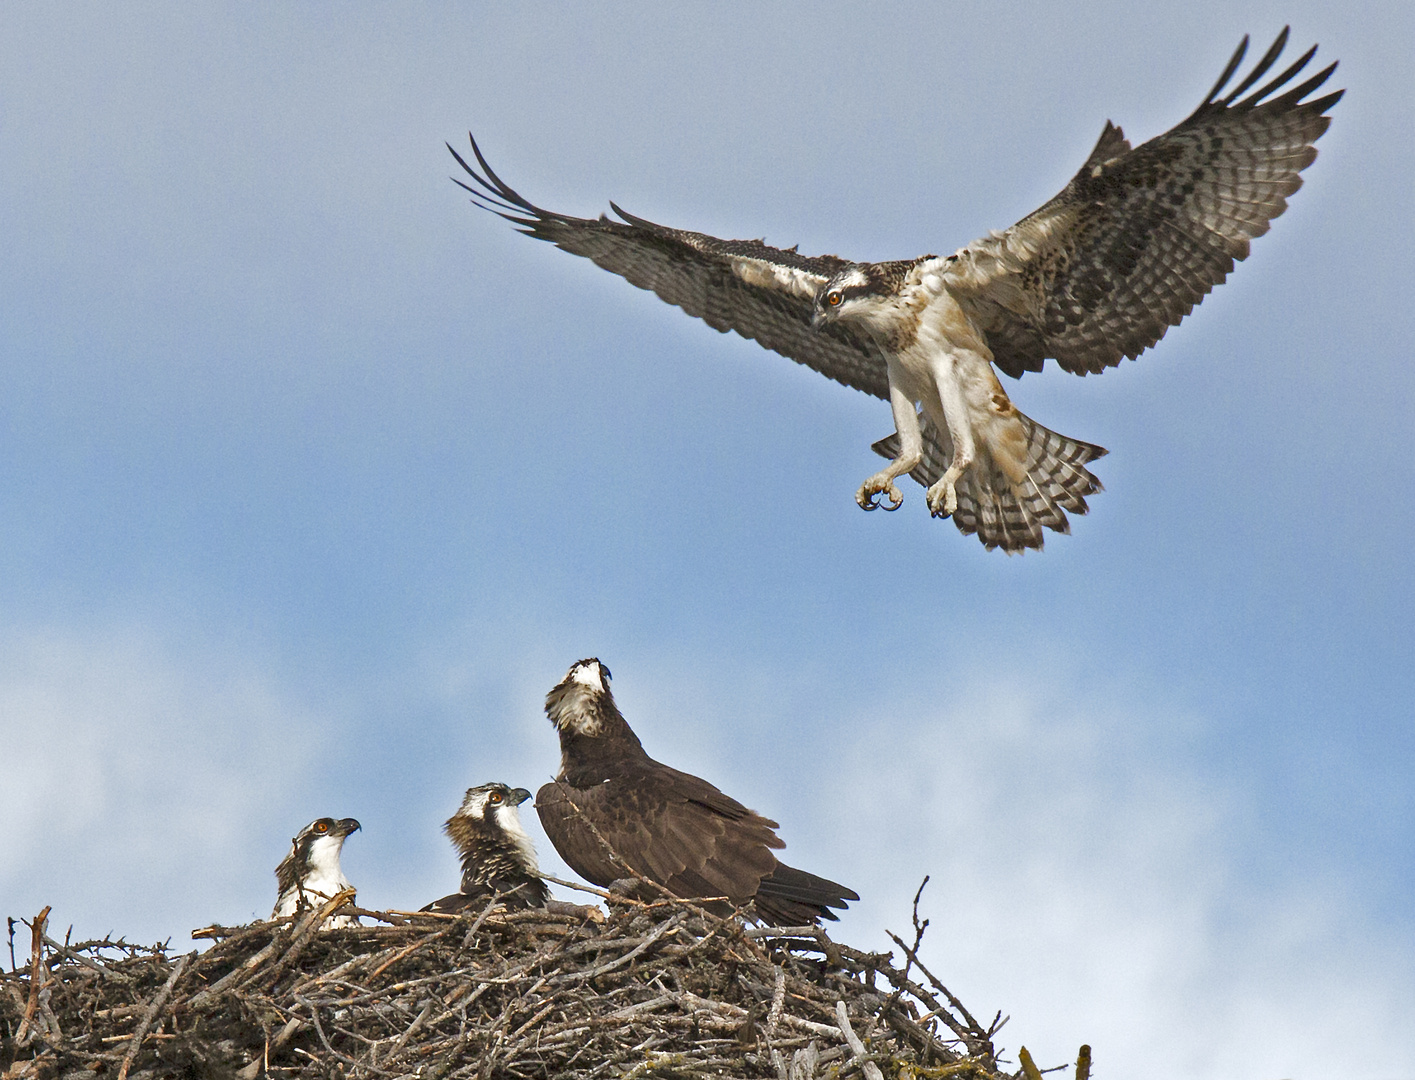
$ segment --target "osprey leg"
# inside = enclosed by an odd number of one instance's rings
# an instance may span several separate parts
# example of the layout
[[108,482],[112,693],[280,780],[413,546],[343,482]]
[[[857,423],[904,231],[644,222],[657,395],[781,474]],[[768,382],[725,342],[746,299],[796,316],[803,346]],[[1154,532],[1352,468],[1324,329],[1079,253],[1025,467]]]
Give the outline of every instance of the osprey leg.
[[[891,358],[888,362],[890,378],[890,399],[900,446],[899,453],[886,468],[873,475],[862,484],[856,495],[857,504],[867,511],[883,508],[892,511],[902,505],[902,494],[893,481],[899,476],[907,474],[917,467],[923,457],[923,441],[919,418],[912,397],[899,388],[901,380],[896,378],[896,362]],[[886,505],[876,500],[881,493],[890,501]]]
[[950,518],[958,508],[956,484],[976,458],[973,424],[968,392],[977,381],[990,382],[1000,394],[1001,388],[992,372],[989,361],[970,350],[961,350],[962,356],[947,350],[928,358],[928,364],[943,417],[943,427],[949,434],[953,450],[951,461],[943,476],[927,489],[926,500],[932,517]]

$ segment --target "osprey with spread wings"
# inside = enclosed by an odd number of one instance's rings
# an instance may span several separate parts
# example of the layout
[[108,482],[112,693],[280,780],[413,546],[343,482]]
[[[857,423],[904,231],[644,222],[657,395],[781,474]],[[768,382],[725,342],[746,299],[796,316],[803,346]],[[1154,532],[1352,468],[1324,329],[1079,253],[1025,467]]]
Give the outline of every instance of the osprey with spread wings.
[[862,508],[898,508],[903,498],[894,480],[907,472],[926,488],[929,511],[1007,553],[1043,546],[1043,527],[1069,532],[1066,511],[1086,513],[1086,497],[1102,487],[1085,465],[1107,451],[1044,428],[1014,407],[992,367],[1016,378],[1041,369],[1048,356],[1073,374],[1099,373],[1153,345],[1234,268],[1298,188],[1342,91],[1303,101],[1329,79],[1336,63],[1289,87],[1315,54],[1316,46],[1255,91],[1287,43],[1286,27],[1252,71],[1220,98],[1248,49],[1246,36],[1199,109],[1171,130],[1134,149],[1110,122],[1081,170],[1060,194],[1021,222],[948,255],[869,264],[668,228],[611,207],[621,220],[581,219],[538,208],[500,180],[471,141],[480,172],[452,151],[471,179],[473,199],[536,236],[608,269],[723,332],[732,330],[848,386],[890,401],[897,432],[873,446],[890,463],[863,483],[855,497]]

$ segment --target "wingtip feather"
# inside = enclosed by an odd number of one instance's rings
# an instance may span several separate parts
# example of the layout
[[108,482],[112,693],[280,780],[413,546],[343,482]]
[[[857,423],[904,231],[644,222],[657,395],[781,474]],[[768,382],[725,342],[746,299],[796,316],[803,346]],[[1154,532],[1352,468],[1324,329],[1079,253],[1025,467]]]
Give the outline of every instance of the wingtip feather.
[[1224,107],[1228,107],[1271,68],[1285,47],[1288,40],[1290,27],[1285,26],[1264,55],[1244,79],[1228,95],[1220,104]]
[[1245,34],[1235,52],[1216,82],[1201,104],[1200,109],[1211,104],[1238,68],[1246,54],[1250,41],[1249,35]]

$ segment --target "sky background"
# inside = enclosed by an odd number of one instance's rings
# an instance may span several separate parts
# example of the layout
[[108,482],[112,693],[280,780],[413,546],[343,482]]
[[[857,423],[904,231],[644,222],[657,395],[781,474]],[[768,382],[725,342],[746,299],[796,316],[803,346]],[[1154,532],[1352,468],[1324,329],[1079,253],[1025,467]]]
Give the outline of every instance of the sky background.
[[[1415,423],[1415,201],[1409,4],[1186,3],[711,6],[686,16],[630,3],[569,12],[529,5],[4,5],[0,32],[0,914],[27,917],[53,904],[52,927],[188,947],[191,928],[268,916],[288,839],[315,815],[359,817],[344,863],[366,906],[417,907],[456,885],[456,856],[439,829],[469,785],[495,779],[536,789],[559,764],[542,697],[575,659],[596,654],[614,670],[617,700],[653,755],[703,776],[781,823],[789,861],[858,889],[838,936],[883,949],[927,873],[925,959],[975,1014],[1010,1013],[999,1042],[1053,1066],[1094,1045],[1097,1077],[1406,1080],[1415,1077],[1415,592],[1410,565]],[[869,260],[948,252],[1031,211],[1067,183],[1110,117],[1137,143],[1176,124],[1202,99],[1245,31],[1261,50],[1290,21],[1293,56],[1316,40],[1348,89],[1301,192],[1232,278],[1140,361],[1083,380],[1052,369],[1007,385],[1020,408],[1053,429],[1108,447],[1091,513],[1039,553],[1009,559],[929,517],[916,484],[898,514],[861,514],[852,497],[892,424],[887,407],[682,313],[474,208],[448,178],[470,127],[503,178],[541,205],[585,216],[618,204],[667,224]],[[547,871],[568,874],[529,814]]]

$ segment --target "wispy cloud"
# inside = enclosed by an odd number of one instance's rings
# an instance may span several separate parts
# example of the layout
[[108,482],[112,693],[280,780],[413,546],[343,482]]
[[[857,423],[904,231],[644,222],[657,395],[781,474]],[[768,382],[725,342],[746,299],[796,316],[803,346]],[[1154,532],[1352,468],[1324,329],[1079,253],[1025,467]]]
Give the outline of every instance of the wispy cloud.
[[209,912],[211,918],[246,919],[268,903],[271,834],[291,829],[285,820],[298,793],[297,778],[311,766],[309,733],[319,721],[252,661],[214,648],[174,644],[148,628],[127,626],[81,631],[67,628],[15,629],[0,639],[0,713],[5,717],[3,781],[0,791],[0,890],[8,915],[28,915],[44,904],[55,904],[55,919],[77,923],[76,931],[164,937],[190,928],[171,924],[178,913]]
[[[862,795],[841,841],[870,854],[874,887],[898,900],[926,872],[933,876],[920,910],[931,919],[924,959],[974,1009],[1012,1014],[1000,1042],[1013,1051],[1023,1042],[1049,1064],[1070,1060],[1080,1042],[1091,1042],[1107,1074],[1158,1077],[1392,1076],[1391,1064],[1415,1055],[1415,955],[1406,928],[1385,924],[1363,905],[1353,883],[1325,872],[1316,858],[1294,863],[1271,879],[1253,871],[1265,840],[1251,791],[1203,766],[1204,757],[1188,748],[1203,733],[1203,719],[1166,703],[1157,688],[1113,683],[1081,691],[1060,667],[1029,675],[994,667],[988,677],[950,687],[946,705],[919,700],[904,718],[865,724],[846,784]],[[906,921],[902,908],[884,918],[897,931]]]
[[[1079,677],[1064,657],[977,666],[958,656],[940,666],[947,694],[910,674],[895,683],[887,713],[822,692],[810,671],[786,680],[741,660],[717,667],[662,647],[663,656],[625,656],[616,690],[655,755],[698,772],[783,822],[789,862],[843,879],[863,894],[840,928],[848,940],[886,948],[885,927],[903,931],[918,880],[932,875],[920,909],[931,921],[923,958],[978,1015],[1000,1009],[1014,1017],[998,1041],[1011,1053],[1023,1042],[1045,1063],[1062,1063],[1087,1041],[1107,1074],[1162,1078],[1399,1077],[1386,1063],[1415,1055],[1413,961],[1408,929],[1383,921],[1362,902],[1357,883],[1309,858],[1275,873],[1255,869],[1266,842],[1257,793],[1207,763],[1205,718],[1168,700],[1163,686]],[[475,634],[422,656],[392,691],[419,714],[415,741],[396,733],[380,749],[356,739],[333,769],[315,750],[355,720],[306,703],[257,657],[184,642],[146,627],[12,632],[0,642],[0,703],[6,722],[0,884],[7,914],[26,915],[48,902],[79,932],[184,940],[186,930],[209,918],[237,921],[265,915],[282,840],[331,799],[373,825],[352,874],[370,903],[409,905],[456,877],[432,816],[466,784],[494,777],[531,785],[554,769],[552,741],[538,730],[540,695],[583,648]],[[812,712],[815,736],[802,740],[798,711]],[[550,869],[559,868],[530,816]],[[396,745],[405,761],[373,757]]]

